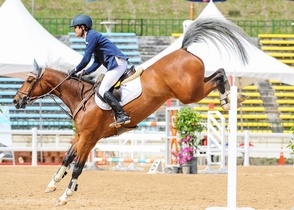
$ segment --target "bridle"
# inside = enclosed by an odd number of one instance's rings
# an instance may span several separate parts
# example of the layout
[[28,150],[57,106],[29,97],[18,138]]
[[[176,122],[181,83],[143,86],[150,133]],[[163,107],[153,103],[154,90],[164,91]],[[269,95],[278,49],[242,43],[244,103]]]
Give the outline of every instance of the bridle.
[[[26,92],[19,90],[17,92],[17,94],[20,99],[20,104],[23,105],[30,104],[34,101],[38,99],[41,99],[45,97],[50,96],[54,101],[60,108],[60,109],[72,119],[74,119],[77,114],[81,109],[85,109],[85,104],[89,99],[95,93],[94,89],[97,87],[93,84],[92,90],[94,91],[90,91],[84,98],[81,94],[81,101],[73,112],[73,114],[66,110],[55,100],[54,96],[55,95],[51,93],[56,90],[58,88],[67,80],[71,78],[76,80],[81,81],[82,76],[81,74],[79,78],[72,77],[68,75],[58,84],[48,92],[43,94],[39,96],[33,97],[30,96],[32,91],[35,87],[37,83],[40,79],[42,75],[41,70],[42,69],[39,69],[38,75],[34,74],[30,75],[34,77],[33,83],[30,87],[28,91]],[[41,82],[39,82],[40,87],[42,90],[42,92],[45,92]],[[26,96],[22,97],[18,93],[19,93],[20,93]],[[83,85],[81,93],[82,94],[84,86],[85,85]]]
[[[33,103],[35,100],[44,98],[45,97],[50,96],[54,101],[61,109],[63,111],[72,119],[73,119],[73,116],[58,103],[55,99],[53,94],[51,93],[54,91],[59,87],[67,80],[71,77],[69,75],[66,77],[58,84],[48,92],[43,94],[39,96],[33,97],[30,96],[32,91],[35,87],[37,83],[40,79],[42,75],[41,70],[38,73],[38,75],[32,74],[31,76],[35,77],[33,78],[35,79],[31,82],[33,83],[30,87],[28,91],[26,92],[19,90],[17,92],[18,97],[20,98],[21,104],[23,104],[24,105]],[[41,90],[42,88],[42,92],[44,92],[44,88],[42,86],[41,82],[39,83]],[[26,96],[22,97],[21,97],[19,93],[20,93]]]

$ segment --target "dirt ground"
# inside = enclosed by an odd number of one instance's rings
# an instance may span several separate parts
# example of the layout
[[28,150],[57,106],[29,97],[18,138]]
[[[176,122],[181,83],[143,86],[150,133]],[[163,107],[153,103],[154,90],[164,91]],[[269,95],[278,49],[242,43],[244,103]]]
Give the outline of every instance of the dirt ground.
[[[180,174],[146,174],[151,166],[146,166],[144,171],[111,171],[105,166],[106,171],[90,170],[84,170],[79,179],[79,190],[71,197],[69,197],[67,206],[56,207],[55,204],[64,191],[68,184],[72,171],[59,183],[56,191],[52,193],[44,193],[45,189],[51,178],[59,166],[0,166],[0,172],[1,176],[0,183],[1,188],[0,193],[0,210],[39,210],[56,209],[61,210],[65,209],[106,210],[127,210],[131,209],[138,210],[199,210],[214,206],[221,207],[227,206],[227,174],[193,174],[188,175]],[[237,207],[250,207],[259,210],[286,210],[290,210],[294,205],[294,191],[292,185],[294,178],[294,166],[252,166],[248,167],[238,166],[237,171]]]

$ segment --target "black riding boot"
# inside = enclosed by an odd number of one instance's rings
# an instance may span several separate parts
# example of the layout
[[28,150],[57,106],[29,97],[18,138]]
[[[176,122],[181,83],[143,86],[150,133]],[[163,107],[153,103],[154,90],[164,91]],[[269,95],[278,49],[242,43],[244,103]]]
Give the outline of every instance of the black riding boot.
[[130,119],[131,119],[127,114],[122,108],[118,101],[116,99],[111,93],[110,91],[106,91],[104,94],[104,98],[106,102],[110,105],[113,110],[115,114],[116,122],[116,124],[123,125],[121,124],[126,124],[130,123]]

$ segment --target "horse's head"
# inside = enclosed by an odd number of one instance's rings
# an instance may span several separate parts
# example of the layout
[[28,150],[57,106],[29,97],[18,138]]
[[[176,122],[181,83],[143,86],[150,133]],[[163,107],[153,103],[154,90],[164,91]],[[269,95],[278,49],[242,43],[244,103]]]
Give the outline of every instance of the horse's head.
[[35,99],[36,101],[38,94],[43,94],[39,91],[42,91],[38,84],[40,79],[44,72],[45,71],[41,68],[39,66],[35,60],[34,61],[34,71],[30,73],[28,77],[21,87],[17,92],[13,100],[13,103],[17,109],[21,108],[25,108],[27,104],[31,104]]

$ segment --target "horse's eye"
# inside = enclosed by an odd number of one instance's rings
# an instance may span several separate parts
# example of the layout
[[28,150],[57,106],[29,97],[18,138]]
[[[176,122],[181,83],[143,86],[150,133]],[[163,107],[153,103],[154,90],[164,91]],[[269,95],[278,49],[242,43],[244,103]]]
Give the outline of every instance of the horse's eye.
[[27,80],[27,83],[30,84],[32,83],[32,80]]

